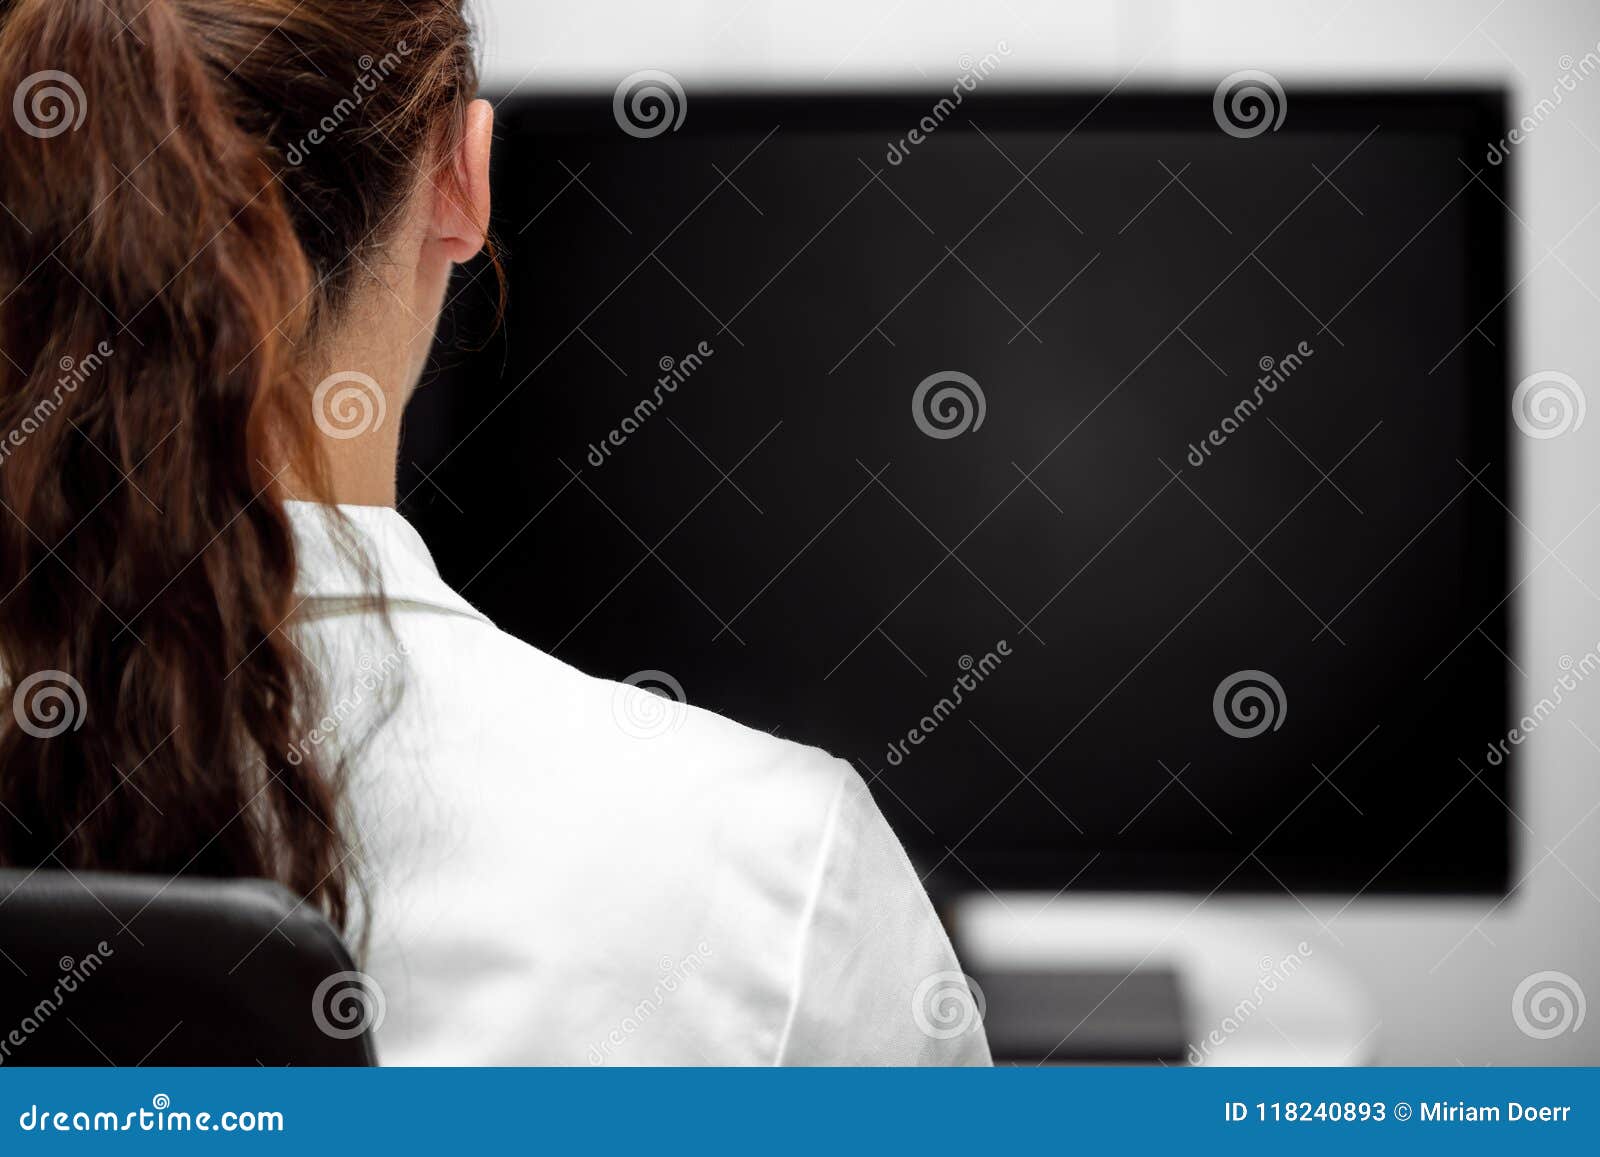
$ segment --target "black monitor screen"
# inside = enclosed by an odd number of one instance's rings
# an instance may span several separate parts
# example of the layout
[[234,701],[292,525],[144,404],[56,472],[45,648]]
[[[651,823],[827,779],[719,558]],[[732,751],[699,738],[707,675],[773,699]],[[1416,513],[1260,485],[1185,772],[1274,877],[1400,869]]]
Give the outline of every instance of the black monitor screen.
[[461,280],[435,365],[407,420],[403,507],[433,545],[445,575],[504,629],[588,673],[635,681],[852,761],[930,881],[974,887],[1490,892],[1505,887],[1508,861],[1506,737],[1508,444],[1504,168],[1486,159],[1502,115],[1487,93],[1290,92],[1280,122],[1241,124],[1204,94],[702,95],[638,124],[610,96],[515,99],[501,104],[494,189],[510,297],[497,329],[492,272]]

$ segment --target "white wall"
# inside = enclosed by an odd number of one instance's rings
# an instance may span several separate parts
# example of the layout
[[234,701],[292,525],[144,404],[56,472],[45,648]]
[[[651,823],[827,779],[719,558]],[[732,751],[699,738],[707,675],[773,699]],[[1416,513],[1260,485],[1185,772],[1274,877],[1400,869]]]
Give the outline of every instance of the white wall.
[[[580,83],[607,89],[638,68],[667,68],[692,90],[694,84],[769,78],[801,83],[881,82],[949,84],[960,71],[956,59],[1009,43],[1006,77],[1020,81],[1126,80],[1135,85],[1181,79],[1208,84],[1238,68],[1268,68],[1292,91],[1297,78],[1508,78],[1517,115],[1549,93],[1567,57],[1580,58],[1600,43],[1600,7],[1591,0],[1248,0],[1067,3],[1062,0],[732,0],[668,3],[635,0],[482,0],[488,81],[499,88]],[[1507,902],[1410,903],[1363,899],[1340,913],[1340,903],[1211,902],[1220,917],[1260,916],[1284,944],[1304,937],[1348,965],[1375,997],[1373,1037],[1382,1061],[1404,1063],[1600,1063],[1600,1006],[1581,1030],[1545,1042],[1527,1037],[1511,1021],[1511,998],[1518,981],[1538,970],[1560,970],[1576,978],[1593,1001],[1600,1000],[1600,688],[1587,685],[1524,749],[1523,782],[1513,802],[1521,822],[1523,887]],[[1517,316],[1517,375],[1556,368],[1578,379],[1600,403],[1600,80],[1590,77],[1517,151]],[[1530,707],[1550,690],[1562,655],[1581,656],[1600,644],[1600,514],[1587,518],[1600,499],[1600,413],[1575,432],[1525,447],[1517,574],[1528,575],[1515,603],[1521,626],[1518,690]]]

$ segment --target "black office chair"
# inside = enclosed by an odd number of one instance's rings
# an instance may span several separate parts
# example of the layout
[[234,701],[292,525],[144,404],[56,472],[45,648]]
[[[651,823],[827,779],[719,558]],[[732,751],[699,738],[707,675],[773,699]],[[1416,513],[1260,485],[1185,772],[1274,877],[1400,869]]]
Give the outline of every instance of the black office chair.
[[277,885],[259,881],[216,881],[45,871],[0,871],[0,1065],[145,1066],[361,1066],[377,1064],[371,1033],[382,1016],[382,992],[356,970],[344,944],[324,918]]

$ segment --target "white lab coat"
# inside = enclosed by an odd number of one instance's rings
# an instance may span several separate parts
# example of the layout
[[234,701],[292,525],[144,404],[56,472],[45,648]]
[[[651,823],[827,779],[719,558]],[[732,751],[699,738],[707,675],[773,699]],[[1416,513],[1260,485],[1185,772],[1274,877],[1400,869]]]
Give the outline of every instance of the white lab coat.
[[[384,998],[377,1040],[381,1064],[565,1065],[988,1064],[989,1054],[976,1004],[918,878],[858,775],[844,761],[634,688],[591,678],[502,632],[442,581],[418,533],[392,509],[342,507],[391,600],[392,637],[361,601],[371,587],[328,528],[327,508],[291,502],[301,557],[303,606],[294,638],[323,670],[330,717],[305,741],[352,754],[348,798],[352,862],[367,885],[368,948],[361,964]],[[400,695],[388,720],[376,727],[376,704]]]

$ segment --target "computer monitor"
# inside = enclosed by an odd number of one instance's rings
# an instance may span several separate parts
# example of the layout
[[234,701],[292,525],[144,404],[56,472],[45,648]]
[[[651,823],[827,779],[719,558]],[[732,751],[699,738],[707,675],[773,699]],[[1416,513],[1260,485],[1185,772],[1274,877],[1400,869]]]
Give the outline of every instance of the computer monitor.
[[1512,393],[1508,379],[1506,176],[1502,97],[1481,90],[1313,91],[1244,78],[1245,92],[986,92],[976,82],[926,94],[700,93],[647,77],[651,93],[513,97],[500,103],[494,193],[510,295],[496,327],[494,275],[481,266],[457,287],[438,355],[406,424],[402,505],[434,546],[444,574],[503,628],[584,671],[644,685],[851,761],[931,883],[976,888],[1495,893],[1509,880],[1508,512]]

